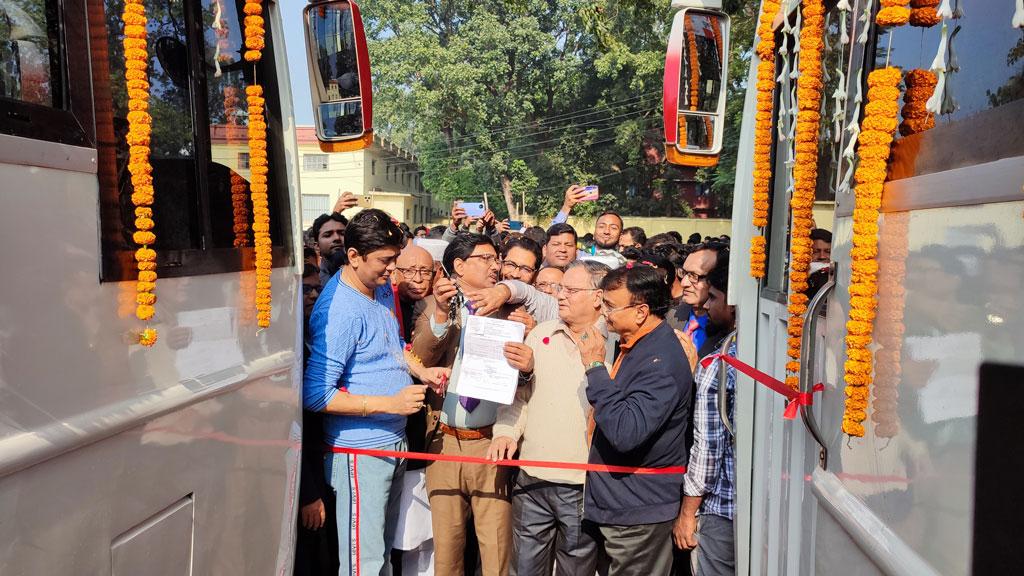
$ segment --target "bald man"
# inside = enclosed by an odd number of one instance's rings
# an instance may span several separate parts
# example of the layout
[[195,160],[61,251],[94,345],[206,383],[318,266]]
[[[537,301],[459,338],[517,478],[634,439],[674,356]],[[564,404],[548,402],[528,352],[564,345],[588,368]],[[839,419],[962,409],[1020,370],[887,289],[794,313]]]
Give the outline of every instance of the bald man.
[[426,306],[419,303],[431,293],[434,270],[434,263],[431,255],[423,248],[410,243],[402,251],[397,260],[393,281],[397,286],[397,291],[399,298],[403,336],[406,342],[411,342],[412,330],[416,323],[416,318]]

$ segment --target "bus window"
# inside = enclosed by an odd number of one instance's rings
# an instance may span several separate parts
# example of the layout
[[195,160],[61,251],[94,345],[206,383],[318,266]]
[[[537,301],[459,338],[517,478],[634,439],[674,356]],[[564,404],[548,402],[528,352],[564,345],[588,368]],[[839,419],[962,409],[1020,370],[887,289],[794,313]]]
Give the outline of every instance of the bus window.
[[[947,21],[950,37],[946,61],[958,64],[959,68],[946,76],[946,95],[942,114],[935,116],[935,127],[906,138],[897,133],[890,180],[952,169],[1024,154],[1024,140],[1019,137],[1020,130],[1006,128],[1019,126],[1024,110],[1024,42],[1021,31],[1010,26],[1007,12],[978,6],[961,18]],[[928,28],[904,26],[879,31],[874,53],[874,67],[897,66],[905,71],[930,68],[940,42],[941,24]]]
[[[89,54],[88,37],[85,31],[85,0],[2,0],[0,4],[0,107],[4,112],[0,117],[0,134],[4,134],[83,147],[92,147],[94,134],[89,77]],[[42,157],[26,160],[23,156],[18,162],[46,161]],[[44,163],[39,165],[59,168],[63,166]]]
[[[162,277],[233,271],[243,268],[242,250],[252,247],[251,221],[252,214],[248,191],[249,180],[246,87],[253,82],[253,64],[242,59],[244,18],[236,1],[167,2],[146,1],[149,58],[150,108],[152,123],[151,161],[155,191],[154,215],[159,271]],[[127,100],[121,22],[122,0],[103,0],[106,13],[106,60],[101,73],[94,73],[94,84],[107,84],[109,104],[104,106],[102,85],[97,90],[98,126],[105,120],[114,126],[110,146],[100,146],[100,174],[103,222],[104,280],[119,281],[133,276],[132,243],[133,222],[132,187],[127,168]],[[287,246],[287,185],[279,99],[274,68],[272,35],[268,31],[263,60],[256,65],[256,74],[264,89],[267,106],[271,233],[274,246]],[[232,202],[232,189],[245,191],[244,202]],[[116,166],[110,178],[104,179],[104,165],[112,163]],[[286,250],[274,250],[286,259]]]
[[60,49],[60,33],[58,3],[54,0],[10,0],[0,4],[0,97],[45,106],[63,107]]

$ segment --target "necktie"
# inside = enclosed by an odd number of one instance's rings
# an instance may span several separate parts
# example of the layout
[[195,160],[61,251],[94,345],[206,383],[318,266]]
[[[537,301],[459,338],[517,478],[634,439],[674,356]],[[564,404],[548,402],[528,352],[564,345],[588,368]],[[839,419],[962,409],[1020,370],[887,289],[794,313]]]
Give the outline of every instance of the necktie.
[[479,405],[480,401],[479,399],[466,396],[460,396],[459,401],[460,405],[468,412],[473,412],[475,408]]
[[[460,404],[467,412],[472,413],[481,401],[479,399],[460,395],[459,402]],[[472,305],[467,301],[466,306],[470,315],[473,315],[475,311]]]

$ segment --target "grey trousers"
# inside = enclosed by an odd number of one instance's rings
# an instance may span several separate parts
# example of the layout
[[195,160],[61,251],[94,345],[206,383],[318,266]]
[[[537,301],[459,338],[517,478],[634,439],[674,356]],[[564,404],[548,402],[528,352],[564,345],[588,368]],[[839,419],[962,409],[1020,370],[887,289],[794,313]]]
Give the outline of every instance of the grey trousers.
[[733,520],[715,515],[703,515],[699,517],[697,535],[698,545],[692,556],[694,565],[692,573],[696,576],[735,576],[735,542]]
[[512,558],[510,572],[511,576],[551,576],[554,563],[554,574],[559,576],[594,575],[596,568],[596,544],[591,537],[583,532],[582,521],[584,493],[582,485],[571,485],[552,483],[537,479],[520,470],[512,494],[513,538]]
[[662,523],[630,526],[600,525],[587,521],[584,526],[597,542],[599,561],[599,573],[608,576],[658,576],[670,574],[673,560],[672,547],[672,530],[675,520],[670,520]]

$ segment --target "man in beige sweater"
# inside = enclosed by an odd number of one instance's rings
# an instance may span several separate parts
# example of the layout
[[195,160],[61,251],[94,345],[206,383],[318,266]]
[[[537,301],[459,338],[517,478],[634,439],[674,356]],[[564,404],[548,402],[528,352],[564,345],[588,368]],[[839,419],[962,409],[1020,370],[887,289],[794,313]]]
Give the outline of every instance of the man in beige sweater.
[[[591,261],[576,261],[567,268],[558,295],[558,319],[541,323],[528,336],[526,344],[534,350],[535,365],[533,378],[519,388],[512,406],[499,407],[488,455],[493,460],[513,457],[517,450],[521,459],[586,463],[588,458],[587,422],[590,405],[586,396],[587,380],[575,340],[596,324],[603,327],[600,282],[609,269],[605,264]],[[582,529],[585,471],[522,466],[512,493],[513,536],[511,573],[519,576],[550,575],[553,562],[558,575],[594,574],[597,560],[595,543]],[[611,364],[612,349],[609,345],[607,360]]]

